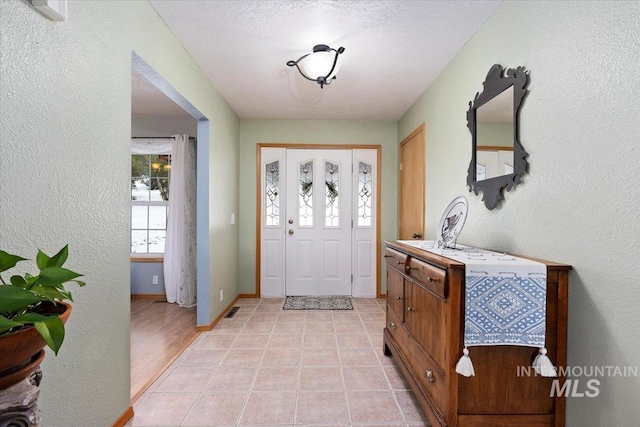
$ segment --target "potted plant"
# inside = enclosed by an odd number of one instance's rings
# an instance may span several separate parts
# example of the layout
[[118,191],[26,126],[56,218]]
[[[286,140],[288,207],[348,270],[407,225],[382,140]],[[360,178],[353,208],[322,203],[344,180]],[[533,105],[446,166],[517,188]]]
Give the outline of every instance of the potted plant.
[[62,267],[68,258],[68,244],[51,258],[39,249],[35,260],[40,273],[34,276],[28,273],[21,275],[12,275],[7,282],[1,273],[13,268],[20,262],[27,259],[0,250],[0,354],[0,389],[8,387],[29,376],[37,367],[44,356],[43,347],[48,346],[57,355],[65,336],[64,324],[71,312],[71,306],[64,301],[73,301],[71,294],[64,287],[65,283],[74,282],[83,287],[85,283],[76,279],[83,275]]

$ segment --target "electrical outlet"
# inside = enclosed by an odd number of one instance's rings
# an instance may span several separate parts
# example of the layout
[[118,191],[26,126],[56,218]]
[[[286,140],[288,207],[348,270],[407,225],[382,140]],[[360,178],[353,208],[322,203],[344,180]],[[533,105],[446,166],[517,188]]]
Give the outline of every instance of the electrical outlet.
[[223,290],[220,290],[220,301],[223,301]]
[[153,276],[152,277],[152,284],[154,285],[158,285],[159,283],[159,276],[155,275]]

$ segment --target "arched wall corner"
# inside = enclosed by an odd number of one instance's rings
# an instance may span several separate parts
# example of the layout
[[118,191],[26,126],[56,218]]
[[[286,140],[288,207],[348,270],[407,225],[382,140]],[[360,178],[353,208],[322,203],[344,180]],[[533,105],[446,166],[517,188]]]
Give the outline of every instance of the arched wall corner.
[[210,286],[209,213],[209,158],[210,120],[203,114],[140,56],[135,51],[131,51],[132,70],[143,76],[179,106],[198,121],[197,134],[197,181],[196,198],[197,202],[196,221],[197,267],[197,325],[206,325],[210,323],[211,309],[209,304]]

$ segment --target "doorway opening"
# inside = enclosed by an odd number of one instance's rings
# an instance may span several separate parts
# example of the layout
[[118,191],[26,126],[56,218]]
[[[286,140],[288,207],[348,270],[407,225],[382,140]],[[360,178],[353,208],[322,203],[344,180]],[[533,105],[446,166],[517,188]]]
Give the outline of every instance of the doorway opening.
[[[209,281],[208,192],[208,162],[209,120],[202,114],[136,53],[132,51],[132,141],[147,141],[152,145],[158,145],[163,140],[170,145],[176,134],[180,142],[189,142],[191,149],[189,157],[195,160],[195,164],[186,169],[195,171],[197,178],[195,182],[195,229],[190,229],[188,234],[197,241],[196,258],[196,285],[198,297],[197,307],[184,307],[167,303],[163,281],[164,245],[167,232],[166,199],[170,197],[166,188],[173,170],[175,179],[179,174],[171,163],[173,156],[166,153],[153,153],[148,156],[149,173],[142,173],[144,156],[132,160],[132,172],[135,166],[138,173],[132,173],[131,244],[132,250],[131,326],[130,330],[131,348],[131,395],[133,403],[188,346],[196,336],[196,326],[200,318],[209,320],[208,285]],[[189,179],[183,178],[187,183],[193,182],[191,174]],[[147,204],[141,195],[146,192]],[[190,141],[196,139],[201,143]]]

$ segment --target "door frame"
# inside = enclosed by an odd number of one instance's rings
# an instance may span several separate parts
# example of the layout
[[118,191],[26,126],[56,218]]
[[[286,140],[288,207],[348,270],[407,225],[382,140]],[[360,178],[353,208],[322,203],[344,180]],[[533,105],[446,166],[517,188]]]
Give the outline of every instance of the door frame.
[[381,190],[381,161],[382,145],[332,144],[311,144],[289,143],[256,143],[256,151],[256,243],[256,290],[255,297],[260,297],[261,293],[261,241],[262,237],[261,226],[262,201],[261,184],[261,171],[262,165],[261,152],[262,148],[306,149],[337,150],[369,149],[376,150],[377,156],[376,175],[376,205],[375,209],[376,215],[375,227],[376,241],[376,297],[381,298],[381,287],[380,276],[381,266],[380,262],[381,230],[381,220],[380,216],[381,208],[381,202],[380,198]]

